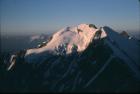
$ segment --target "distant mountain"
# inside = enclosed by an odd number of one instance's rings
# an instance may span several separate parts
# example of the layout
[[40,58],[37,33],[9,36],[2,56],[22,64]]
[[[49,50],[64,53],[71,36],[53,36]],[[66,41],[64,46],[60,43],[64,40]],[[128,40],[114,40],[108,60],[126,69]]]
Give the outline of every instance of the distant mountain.
[[17,35],[13,36],[2,36],[1,39],[1,50],[2,52],[6,52],[7,54],[7,52],[12,53],[18,52],[19,50],[30,49],[28,48],[33,48],[37,47],[37,45],[47,40],[52,35],[48,34],[45,34],[47,35],[43,34],[38,35],[40,34],[36,35],[26,35],[20,36],[22,35],[18,36]]
[[[26,92],[97,92],[95,93],[104,92],[139,92],[140,82],[140,57],[139,59],[140,44],[138,40],[134,40],[126,37],[127,33],[119,34],[109,27],[106,26],[99,28],[92,24],[79,24],[81,25],[71,27],[67,27],[60,30],[54,34],[47,40],[41,43],[35,48],[26,50],[22,50],[15,54],[11,56],[8,64],[7,62],[7,69],[8,71],[3,74],[3,79],[1,80],[3,84],[7,84],[5,88],[1,85],[1,87],[5,92],[8,88],[9,91]],[[39,39],[41,37],[34,37],[33,40]]]
[[125,37],[129,38],[130,37],[126,31],[122,31],[120,34]]
[[47,40],[50,35],[48,34],[44,35],[46,34],[41,34],[39,35],[34,35],[30,36],[30,42],[31,42],[39,40],[45,40],[43,41]]

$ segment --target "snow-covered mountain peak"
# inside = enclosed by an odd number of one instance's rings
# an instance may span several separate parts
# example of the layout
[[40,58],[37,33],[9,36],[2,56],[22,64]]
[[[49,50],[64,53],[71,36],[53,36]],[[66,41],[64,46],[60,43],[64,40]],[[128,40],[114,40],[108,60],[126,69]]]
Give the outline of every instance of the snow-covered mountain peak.
[[[39,48],[31,49],[27,50],[26,54],[25,55],[25,60],[29,61],[27,62],[33,61],[37,61],[38,57],[42,57],[41,58],[45,56],[45,58],[47,54],[46,54],[48,51],[53,53],[54,54],[63,55],[72,53],[77,52],[81,52],[85,50],[92,40],[96,32],[100,30],[98,29],[97,29],[95,25],[91,24],[81,24],[77,26],[67,27],[60,30],[53,35],[51,40],[46,44],[43,46]],[[102,32],[102,36],[100,37],[104,37],[106,36],[105,32]]]
[[[26,50],[25,55],[24,53],[24,58],[26,62],[42,62],[47,58],[49,58],[50,54],[55,55],[67,55],[69,54],[83,52],[89,45],[92,41],[96,46],[96,44],[98,45],[100,39],[105,38],[104,42],[111,47],[112,51],[113,49],[115,54],[116,53],[115,55],[121,58],[122,58],[125,56],[127,56],[127,58],[131,58],[131,61],[134,62],[138,62],[139,60],[139,44],[137,41],[133,40],[131,40],[121,35],[113,30],[109,27],[106,26],[102,28],[102,27],[98,29],[95,25],[91,24],[81,24],[77,26],[67,27],[60,30],[54,34],[53,35],[49,41],[47,39],[45,43],[45,41],[41,44],[39,44],[37,48],[30,49]],[[118,55],[118,51],[114,50],[114,49],[120,50],[121,54],[120,56],[120,52]],[[127,62],[129,60],[123,60]],[[134,50],[131,50],[132,49]]]
[[[8,65],[7,69],[9,72],[4,73],[4,76],[2,80],[2,84],[6,84],[9,90],[9,79],[14,79],[10,83],[11,87],[14,86],[11,90],[24,91],[34,92],[34,90],[41,91],[54,92],[52,91],[59,92],[65,92],[69,91],[72,92],[99,91],[97,90],[104,91],[109,90],[113,91],[124,92],[127,90],[131,91],[135,90],[136,92],[139,91],[138,84],[140,81],[140,65],[139,60],[140,62],[139,56],[140,56],[139,52],[140,44],[138,40],[133,39],[126,36],[127,35],[125,32],[125,36],[120,34],[109,27],[105,26],[98,29],[95,25],[91,24],[81,24],[77,26],[67,27],[62,29],[57,32],[44,41],[35,48],[26,50],[21,50],[13,55],[12,54],[10,59],[8,55],[0,55],[3,59],[1,65],[2,73]],[[27,87],[19,90],[16,89],[21,85],[20,89],[21,87]],[[103,88],[101,83],[109,85]],[[103,81],[102,78],[108,79],[105,81]],[[33,39],[37,39],[39,37],[33,37]],[[133,84],[135,87],[131,89]],[[115,83],[115,88],[113,87]],[[134,84],[131,83],[134,82]],[[5,86],[4,89],[5,91]]]

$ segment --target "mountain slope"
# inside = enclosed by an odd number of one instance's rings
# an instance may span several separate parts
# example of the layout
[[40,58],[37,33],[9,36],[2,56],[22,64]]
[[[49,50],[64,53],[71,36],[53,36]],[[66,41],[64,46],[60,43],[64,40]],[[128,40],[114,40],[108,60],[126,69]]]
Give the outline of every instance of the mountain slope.
[[140,60],[139,56],[140,58],[140,52],[139,54],[140,48],[138,41],[130,40],[129,39],[119,35],[119,34],[108,27],[104,27],[103,30],[104,32],[105,30],[108,36],[106,41],[105,39],[105,42],[109,45],[112,50],[113,50],[114,54],[115,55],[125,61],[125,62],[130,68],[134,73],[136,76],[140,78],[140,72],[139,68],[140,64],[139,62]]
[[[133,92],[131,93],[139,92],[140,82],[140,68],[137,56],[138,55],[137,51],[139,46],[139,44],[136,40],[132,40],[122,36],[110,28],[109,27],[105,27],[97,29],[96,27],[86,24],[82,24],[75,27],[68,27],[61,30],[54,34],[52,38],[45,44],[41,47],[18,52],[17,54],[12,56],[11,59],[8,70],[4,75],[2,83],[6,84],[7,88],[0,87],[5,91],[9,88],[9,91],[28,92],[93,92],[97,93],[104,92]],[[134,52],[128,50],[133,50],[134,48]],[[62,45],[66,43],[68,45]],[[125,46],[129,44],[131,46]]]
[[[44,56],[46,59],[48,52],[56,54],[69,54],[73,52],[74,48],[76,48],[76,51],[79,52],[84,51],[86,49],[94,35],[99,29],[97,29],[93,27],[89,27],[89,25],[87,24],[80,24],[80,25],[73,27],[68,27],[61,30],[54,34],[52,38],[49,43],[45,44],[47,45],[37,49],[31,49],[27,50],[26,54],[25,55],[25,60],[28,62],[38,62],[41,60],[44,60]],[[106,36],[104,32],[101,36],[104,37]],[[40,60],[36,60],[39,59],[40,59]]]
[[129,40],[129,39],[119,35],[119,34],[108,27],[104,27],[103,30],[104,31],[107,33],[108,37],[108,38],[112,43],[113,41],[113,45],[117,46],[119,49],[119,50],[123,51],[124,54],[128,56],[131,60],[133,62],[138,63],[136,64],[140,65],[139,60],[140,62],[140,56],[139,58],[140,54],[140,51],[139,46],[140,48],[140,43],[137,41],[133,40]]

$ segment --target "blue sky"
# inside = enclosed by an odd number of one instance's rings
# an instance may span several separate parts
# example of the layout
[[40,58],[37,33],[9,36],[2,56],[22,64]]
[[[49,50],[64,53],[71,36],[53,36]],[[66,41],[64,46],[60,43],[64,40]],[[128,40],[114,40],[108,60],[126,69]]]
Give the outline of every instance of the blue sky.
[[47,32],[45,33],[57,31],[62,28],[67,26],[76,25],[82,23],[92,23],[98,26],[104,26],[106,25],[118,31],[124,30],[133,32],[136,31],[140,31],[139,25],[140,25],[139,20],[140,22],[140,3],[136,0],[0,0],[0,13],[1,33],[4,34],[19,34],[42,33]]

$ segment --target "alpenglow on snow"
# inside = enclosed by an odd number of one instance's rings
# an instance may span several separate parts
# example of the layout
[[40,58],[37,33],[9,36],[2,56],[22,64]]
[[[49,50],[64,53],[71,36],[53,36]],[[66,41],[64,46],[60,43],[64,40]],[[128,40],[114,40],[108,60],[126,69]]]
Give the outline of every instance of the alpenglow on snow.
[[[25,55],[25,61],[30,62],[40,62],[41,59],[42,61],[47,57],[47,53],[49,52],[57,55],[62,55],[74,53],[75,51],[80,52],[84,51],[88,46],[92,40],[96,32],[100,30],[101,29],[97,29],[93,24],[91,27],[91,24],[81,24],[77,26],[67,27],[60,30],[53,35],[52,38],[47,44],[40,48],[36,48],[27,50],[26,54]],[[107,36],[105,32],[103,31],[101,34],[101,38],[103,38]]]

